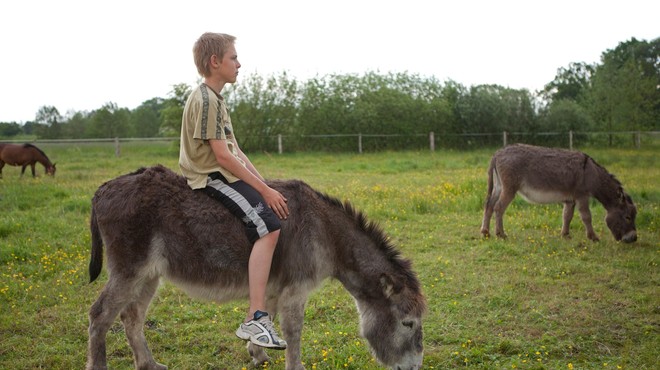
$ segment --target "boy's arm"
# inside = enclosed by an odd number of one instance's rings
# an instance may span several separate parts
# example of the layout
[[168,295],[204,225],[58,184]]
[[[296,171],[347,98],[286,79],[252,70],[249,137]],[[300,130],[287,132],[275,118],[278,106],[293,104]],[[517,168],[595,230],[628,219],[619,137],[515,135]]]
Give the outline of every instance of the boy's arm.
[[256,168],[251,162],[249,158],[243,153],[235,139],[232,139],[233,143],[234,144],[236,149],[237,149],[238,155],[244,162],[249,171],[251,172],[262,181],[266,182],[265,181],[264,177],[262,176]]
[[[233,155],[230,151],[225,140],[219,140],[213,139],[209,141],[216,159],[221,166],[251,186],[260,193],[268,205],[276,214],[281,219],[286,219],[289,213],[287,205],[287,199],[278,191],[269,187],[263,180],[249,160],[246,161],[246,166],[243,166]],[[239,150],[239,155],[243,157],[248,158]],[[251,167],[251,169],[245,168],[247,166]]]

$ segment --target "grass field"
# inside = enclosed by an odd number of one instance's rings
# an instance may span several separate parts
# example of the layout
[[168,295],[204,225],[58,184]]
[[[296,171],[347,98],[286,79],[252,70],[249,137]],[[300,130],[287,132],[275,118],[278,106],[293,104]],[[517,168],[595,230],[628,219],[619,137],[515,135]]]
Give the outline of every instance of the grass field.
[[[483,239],[479,233],[486,186],[486,169],[492,150],[469,152],[397,152],[357,154],[251,154],[252,160],[267,178],[300,178],[316,188],[355,205],[385,229],[405,256],[412,259],[430,306],[425,319],[425,369],[657,369],[660,364],[660,292],[659,288],[660,226],[660,149],[584,149],[619,178],[638,206],[638,243],[632,244],[615,243],[604,223],[604,208],[594,201],[592,207],[594,226],[602,241],[594,243],[587,240],[578,215],[572,222],[572,240],[560,239],[562,205],[533,206],[516,199],[504,218],[509,240]],[[5,166],[0,185],[0,369],[82,369],[86,360],[87,313],[107,278],[105,271],[97,283],[88,284],[87,268],[90,243],[88,227],[90,200],[95,190],[105,181],[140,167],[159,163],[176,170],[178,151],[172,143],[125,143],[118,159],[111,144],[40,144],[59,169],[55,177],[42,176],[19,178],[20,168]],[[243,343],[233,335],[248,305],[242,300],[223,305],[192,300],[166,282],[151,306],[145,331],[155,358],[173,369],[232,369],[251,368]],[[327,281],[308,301],[301,353],[308,369],[379,369],[358,333],[357,313],[352,299],[337,281]],[[109,366],[114,369],[131,369],[132,355],[119,320],[107,336]],[[283,352],[270,352],[274,360],[267,369],[284,369]]]

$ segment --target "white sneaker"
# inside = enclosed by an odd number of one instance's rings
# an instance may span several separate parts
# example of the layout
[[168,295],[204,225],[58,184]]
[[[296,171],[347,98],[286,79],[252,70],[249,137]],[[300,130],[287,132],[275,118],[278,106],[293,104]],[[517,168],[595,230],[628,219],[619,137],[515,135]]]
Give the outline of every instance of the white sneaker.
[[236,335],[241,339],[248,341],[258,346],[269,348],[282,350],[286,348],[287,343],[277,335],[272,322],[267,312],[257,311],[254,314],[254,318],[247,323],[242,323],[236,331]]

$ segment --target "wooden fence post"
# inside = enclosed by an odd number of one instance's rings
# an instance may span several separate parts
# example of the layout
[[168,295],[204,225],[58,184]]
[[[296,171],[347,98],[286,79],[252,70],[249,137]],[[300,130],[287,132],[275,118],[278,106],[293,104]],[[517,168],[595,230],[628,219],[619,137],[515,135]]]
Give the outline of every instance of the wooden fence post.
[[278,154],[282,154],[283,153],[282,140],[282,135],[280,134],[279,133],[277,137],[278,145]]
[[429,139],[430,149],[431,151],[435,151],[435,146],[434,133],[432,130],[429,134]]
[[569,149],[572,150],[573,150],[573,132],[571,129],[569,132]]
[[505,131],[503,131],[503,146],[506,147],[507,145],[507,132]]
[[120,145],[118,137],[115,137],[114,144],[115,142],[115,153],[116,157],[120,157]]
[[360,132],[358,135],[358,148],[359,154],[362,154],[362,135]]

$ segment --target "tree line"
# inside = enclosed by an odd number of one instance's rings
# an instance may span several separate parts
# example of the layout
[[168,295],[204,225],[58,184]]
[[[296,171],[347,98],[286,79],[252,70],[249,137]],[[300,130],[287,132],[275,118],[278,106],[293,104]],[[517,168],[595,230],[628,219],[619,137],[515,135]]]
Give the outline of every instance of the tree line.
[[[295,139],[287,143],[288,150],[353,150],[355,145],[344,140],[326,141],[320,144],[318,137],[325,135],[379,135],[386,138],[379,140],[377,146],[383,149],[396,149],[405,147],[420,134],[434,132],[443,147],[463,147],[488,145],[491,139],[487,134],[506,132],[534,137],[540,144],[552,145],[556,139],[544,133],[575,131],[577,140],[589,140],[579,134],[587,131],[626,132],[660,130],[660,37],[650,41],[632,39],[602,53],[599,63],[591,64],[576,62],[558,69],[556,77],[540,91],[533,92],[496,85],[465,86],[452,80],[445,81],[409,73],[390,73],[338,74],[322,76],[300,81],[285,72],[268,76],[253,74],[226,88],[223,93],[229,105],[234,126],[240,127],[239,140],[245,150],[276,150],[276,136]],[[93,112],[70,112],[64,118],[54,106],[44,106],[39,109],[34,120],[20,125],[16,123],[0,123],[0,138],[10,138],[20,135],[30,135],[39,139],[65,139],[147,137],[170,137],[179,135],[182,111],[192,87],[185,84],[176,84],[167,98],[152,98],[131,111],[110,102]],[[608,145],[621,139],[609,137]],[[464,134],[474,135],[465,141]]]

